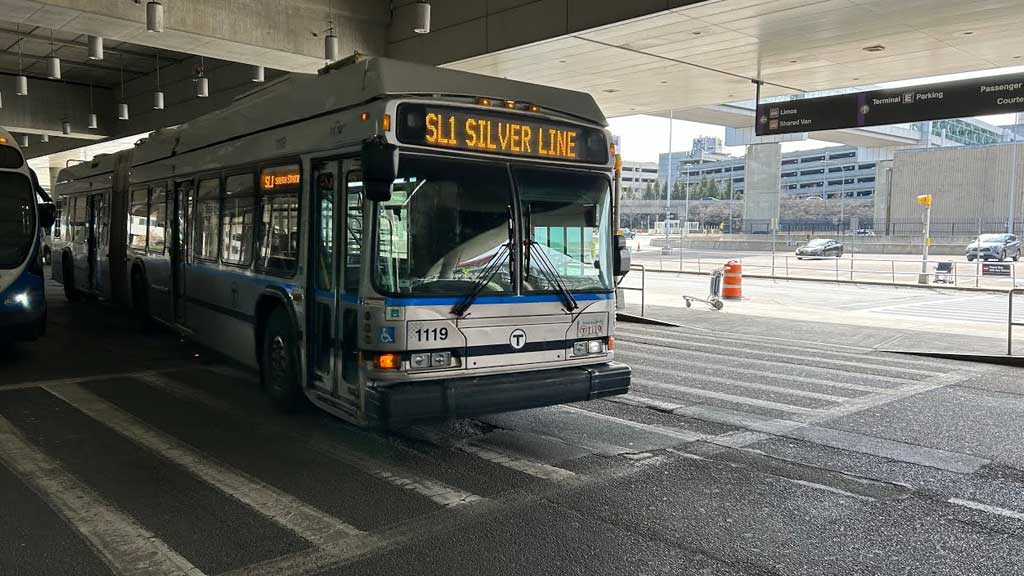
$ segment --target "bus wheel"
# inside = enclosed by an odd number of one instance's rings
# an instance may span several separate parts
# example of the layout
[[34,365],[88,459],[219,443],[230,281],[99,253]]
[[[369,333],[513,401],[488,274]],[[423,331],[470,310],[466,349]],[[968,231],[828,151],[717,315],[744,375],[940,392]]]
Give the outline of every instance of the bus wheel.
[[260,366],[262,383],[265,391],[275,408],[283,412],[295,412],[302,404],[302,395],[299,385],[299,370],[296,332],[286,311],[280,307],[276,307],[268,317],[262,339],[262,349]]
[[66,255],[62,260],[62,276],[63,288],[66,300],[73,303],[81,301],[81,295],[74,286],[73,268],[71,260]]

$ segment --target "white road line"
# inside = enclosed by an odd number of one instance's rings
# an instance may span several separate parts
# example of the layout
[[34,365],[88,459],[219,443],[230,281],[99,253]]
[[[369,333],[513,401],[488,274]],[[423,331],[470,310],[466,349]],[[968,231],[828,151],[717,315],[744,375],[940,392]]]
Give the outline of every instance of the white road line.
[[[326,433],[322,431],[317,431],[310,434],[296,434],[294,429],[284,427],[262,420],[259,425],[272,427],[282,433],[292,435],[306,442],[310,448],[340,461],[353,468],[431,500],[437,504],[446,507],[452,507],[481,501],[485,498],[469,492],[449,486],[439,481],[419,476],[405,470],[387,465],[342,447]],[[239,408],[208,393],[184,385],[164,375],[148,375],[137,378],[149,385],[160,389],[185,400],[199,403],[239,419],[250,420],[252,415]]]
[[115,573],[130,576],[203,576],[202,572],[173,550],[165,543],[130,517],[125,515],[66,471],[55,461],[24,440],[9,421],[0,416],[0,461],[26,482],[99,552]]
[[623,395],[611,396],[600,399],[609,402],[652,409],[663,412],[671,412],[684,406],[683,404],[667,402],[631,393]]
[[[873,393],[889,390],[889,388],[837,382],[813,378],[771,373],[771,375],[788,381],[801,382],[825,387],[838,388]],[[724,366],[720,363],[699,362],[687,358],[684,363],[688,367],[699,367],[711,369],[723,370]],[[726,369],[730,373],[738,373],[764,377],[766,371],[741,368],[730,364]],[[628,357],[635,356],[655,360],[665,360],[664,356],[642,352],[620,350],[619,353]],[[862,375],[866,378],[870,378],[870,375]],[[848,397],[841,397],[848,400]]]
[[[842,403],[850,400],[853,398],[778,386],[702,374],[688,374],[691,379],[764,391],[814,399],[835,403]],[[653,372],[661,375],[679,377],[679,372],[650,366],[644,365],[633,367],[633,374],[648,372]],[[731,366],[724,371],[729,372],[735,371]],[[631,355],[627,354],[627,359]]]
[[[826,362],[832,365],[845,366],[856,369],[862,369],[867,368],[927,376],[932,376],[938,373],[934,370],[922,370],[900,367],[896,367],[866,362],[859,362],[827,359],[820,356],[778,353],[754,350],[754,353],[774,358],[809,361],[814,362]],[[691,343],[695,346],[724,350],[732,359],[742,361],[771,362],[741,355],[746,350],[732,346],[720,344]],[[626,339],[618,343],[666,347],[680,350],[687,353],[698,353],[712,355],[719,357],[724,355],[696,351],[678,346],[664,346]],[[673,344],[680,344],[681,340],[648,336],[641,336],[645,339]],[[774,362],[791,365],[796,362]],[[835,372],[851,372],[830,369]]]
[[572,479],[576,477],[575,473],[550,465],[536,462],[490,447],[486,447],[467,441],[463,441],[454,444],[452,447],[490,462],[542,479],[554,481],[562,481]]
[[217,462],[186,444],[149,427],[134,417],[83,388],[76,386],[45,387],[49,392],[96,420],[143,447],[176,464],[228,495],[317,546],[331,546],[363,532],[275,488]]
[[661,383],[639,378],[633,378],[633,383],[650,387],[676,391],[694,395],[702,396],[736,403],[787,412],[802,414],[818,415],[825,413],[827,409],[815,409],[740,396],[672,384]]
[[850,492],[830,486],[802,480],[796,479],[786,478],[784,479],[793,483],[811,488],[861,500],[874,502],[876,499],[871,497]]
[[1024,513],[1019,512],[989,505],[959,498],[951,498],[947,501],[952,504],[976,510],[1017,520],[1024,521]]
[[114,373],[77,377],[63,378],[35,381],[28,381],[15,384],[0,386],[0,392],[55,386],[72,385],[104,380],[122,378],[131,378],[163,373],[181,369],[181,367],[176,368],[168,368],[156,370],[150,370],[130,372]]
[[581,414],[589,417],[615,423],[621,425],[649,433],[662,435],[680,440],[684,442],[691,442],[706,439],[707,435],[698,433],[671,429],[655,425],[649,425],[591,411],[581,408],[570,406],[560,406],[559,410]]
[[[676,347],[669,347],[678,352],[674,357],[662,357],[662,359],[684,367],[690,356],[697,356],[715,359],[722,365],[726,362],[732,363],[757,364],[776,367],[786,370],[791,370],[795,367],[823,373],[846,377],[853,375],[868,377],[874,380],[888,382],[899,385],[904,385],[922,381],[918,380],[873,374],[867,374],[853,370],[843,370],[792,362],[786,362],[774,360],[767,360],[736,356],[719,353],[699,351]],[[616,341],[616,354],[627,356],[631,353],[630,348],[634,346],[658,348],[667,348],[665,346],[635,341]]]

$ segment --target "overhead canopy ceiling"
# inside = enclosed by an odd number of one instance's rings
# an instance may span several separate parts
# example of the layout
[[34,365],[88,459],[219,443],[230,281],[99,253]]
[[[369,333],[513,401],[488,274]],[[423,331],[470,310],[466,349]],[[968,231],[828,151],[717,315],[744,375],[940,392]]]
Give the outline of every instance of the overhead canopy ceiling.
[[120,85],[122,65],[126,82],[151,73],[156,69],[158,54],[161,67],[170,66],[186,59],[187,55],[177,52],[111,40],[105,41],[104,60],[88,60],[87,35],[58,30],[54,31],[0,20],[0,73],[18,74],[19,68],[28,77],[47,78],[47,59],[51,54],[61,59],[62,79],[71,82],[110,87]]
[[475,57],[449,64],[452,68],[591,92],[609,117],[687,108],[753,98],[752,78],[765,81],[761,95],[768,96],[808,92],[969,71],[1024,65],[1024,36],[1019,29],[1024,17],[1024,0],[711,0],[540,42]]

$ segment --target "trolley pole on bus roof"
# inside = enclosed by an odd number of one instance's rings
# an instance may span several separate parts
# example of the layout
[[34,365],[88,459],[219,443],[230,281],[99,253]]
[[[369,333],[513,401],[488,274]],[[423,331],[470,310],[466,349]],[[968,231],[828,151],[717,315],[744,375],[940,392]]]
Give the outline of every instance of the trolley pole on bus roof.
[[933,198],[931,194],[926,194],[917,196],[917,202],[925,207],[924,219],[923,242],[923,247],[921,271],[918,280],[918,284],[929,284],[928,263],[929,249],[931,244],[930,231],[930,218]]

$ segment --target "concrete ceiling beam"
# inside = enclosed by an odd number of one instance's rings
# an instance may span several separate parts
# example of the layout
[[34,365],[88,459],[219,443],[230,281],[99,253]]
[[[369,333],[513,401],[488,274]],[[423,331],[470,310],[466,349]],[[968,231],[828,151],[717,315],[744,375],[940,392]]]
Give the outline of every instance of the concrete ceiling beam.
[[333,2],[333,20],[343,56],[354,51],[372,54],[384,54],[387,50],[386,37],[390,16],[388,3],[381,0],[253,0],[230,2],[218,0],[164,1],[164,32],[148,33],[145,27],[145,0],[136,3],[125,0],[0,0],[0,11],[8,21],[77,33],[102,36],[109,39],[286,71],[312,73],[324,65],[324,34]]

